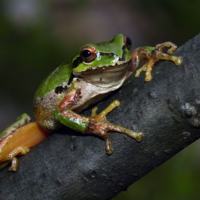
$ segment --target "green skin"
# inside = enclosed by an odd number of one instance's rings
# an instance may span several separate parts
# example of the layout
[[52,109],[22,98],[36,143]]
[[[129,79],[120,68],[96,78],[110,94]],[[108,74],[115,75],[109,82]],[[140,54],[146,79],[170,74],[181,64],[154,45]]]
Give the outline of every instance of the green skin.
[[63,125],[64,125],[82,133],[101,136],[105,141],[106,154],[112,154],[113,151],[108,131],[115,131],[124,133],[139,142],[143,140],[143,134],[135,132],[113,124],[107,121],[106,118],[107,113],[111,111],[117,106],[119,106],[119,102],[115,101],[110,105],[101,113],[97,115],[95,110],[92,111],[91,117],[87,117],[77,114],[92,104],[101,100],[111,92],[121,87],[126,80],[131,76],[142,60],[148,60],[147,64],[141,68],[139,72],[135,74],[138,77],[141,71],[146,71],[146,81],[151,81],[151,70],[156,61],[161,59],[166,60],[171,60],[178,65],[182,62],[180,57],[170,56],[162,52],[164,47],[170,47],[169,54],[173,53],[177,46],[169,42],[163,43],[154,47],[149,47],[149,46],[138,48],[132,53],[130,52],[131,44],[131,40],[122,34],[117,34],[111,41],[94,44],[89,43],[81,47],[79,53],[74,56],[71,60],[55,69],[41,84],[36,92],[33,103],[35,116],[37,121],[42,128],[52,133]]

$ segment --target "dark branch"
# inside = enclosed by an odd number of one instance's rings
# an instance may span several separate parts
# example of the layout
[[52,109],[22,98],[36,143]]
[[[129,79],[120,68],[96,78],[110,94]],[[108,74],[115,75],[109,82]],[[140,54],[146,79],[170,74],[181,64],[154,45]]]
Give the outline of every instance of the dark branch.
[[[55,200],[74,199],[109,199],[121,191],[153,169],[164,162],[191,143],[198,139],[200,135],[199,127],[200,123],[199,113],[200,107],[200,34],[176,51],[175,55],[184,56],[184,61],[182,65],[178,66],[169,61],[160,62],[153,71],[153,80],[150,82],[144,82],[144,75],[138,78],[135,78],[125,86],[99,105],[100,111],[106,107],[115,99],[121,100],[121,106],[117,108],[109,114],[108,119],[114,123],[134,130],[143,132],[145,136],[144,140],[139,144],[133,139],[120,133],[110,133],[112,143],[114,150],[114,154],[109,156],[105,153],[104,140],[91,136],[84,136],[66,128],[59,133],[55,134],[31,150],[30,153],[19,158],[19,168],[17,172],[8,172],[6,168],[0,172],[0,198],[9,200],[14,199],[33,199],[37,200],[42,199]],[[91,109],[84,112],[83,114],[90,115]]]

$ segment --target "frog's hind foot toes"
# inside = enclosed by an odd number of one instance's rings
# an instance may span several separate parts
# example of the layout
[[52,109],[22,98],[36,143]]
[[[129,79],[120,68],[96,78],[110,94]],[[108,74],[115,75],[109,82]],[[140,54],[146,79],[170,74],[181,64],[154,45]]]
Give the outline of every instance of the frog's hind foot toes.
[[135,139],[137,142],[141,142],[143,140],[144,136],[144,134],[140,132],[135,132],[136,136],[135,135]]
[[15,157],[13,157],[11,161],[11,168],[10,166],[9,171],[17,171],[18,165],[18,159]]

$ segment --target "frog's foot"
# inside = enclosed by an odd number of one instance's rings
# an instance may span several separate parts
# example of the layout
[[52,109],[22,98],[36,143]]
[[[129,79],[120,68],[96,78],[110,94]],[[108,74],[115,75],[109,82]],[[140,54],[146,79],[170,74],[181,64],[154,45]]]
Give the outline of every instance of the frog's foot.
[[[136,62],[136,60],[138,65],[140,61],[144,60],[148,60],[146,64],[144,64],[141,68],[136,71],[135,77],[139,77],[141,72],[146,70],[146,74],[145,81],[151,81],[152,79],[152,77],[151,72],[154,65],[160,60],[169,60],[173,62],[177,65],[180,65],[183,61],[183,57],[178,57],[169,55],[172,54],[177,48],[178,47],[174,44],[170,42],[164,42],[166,43],[157,44],[155,48],[145,47],[140,48],[136,49],[133,53],[133,62]],[[166,46],[167,47],[169,48],[166,54],[165,52],[164,54],[163,50]]]
[[11,163],[11,167],[7,170],[12,171],[17,171],[18,165],[18,160],[15,156],[13,159],[12,157],[12,160],[4,162],[0,164],[0,170],[1,170],[7,166],[7,165]]
[[19,147],[13,151],[10,155],[12,157],[11,162],[11,168],[10,166],[9,171],[17,171],[18,165],[18,159],[15,157],[13,156],[18,155],[23,155],[27,154],[30,150],[30,148],[28,147]]
[[85,133],[92,133],[104,138],[105,142],[106,153],[108,154],[112,154],[113,152],[113,148],[112,148],[110,136],[108,135],[108,131],[114,131],[124,133],[129,136],[135,139],[139,142],[142,141],[143,137],[143,134],[139,132],[135,132],[122,127],[111,123],[106,120],[106,115],[110,112],[116,107],[120,105],[120,101],[116,100],[112,103],[104,110],[99,114],[97,116],[96,112],[97,108],[95,107],[92,112],[91,119],[90,117],[90,122],[86,130],[85,129]]
[[11,168],[10,166],[9,171],[17,171],[18,165],[18,160],[15,156],[19,155],[23,155],[27,154],[30,150],[30,148],[28,147],[17,147],[17,148],[8,155],[7,154],[7,159],[10,159],[11,164]]
[[10,166],[9,171],[17,171],[18,165],[18,160],[15,156],[19,155],[23,155],[27,154],[30,150],[30,148],[26,147],[19,147],[17,148],[9,154],[5,156],[7,157],[3,159],[7,160],[6,161],[0,164],[0,170],[7,166],[10,162],[11,164],[11,168]]

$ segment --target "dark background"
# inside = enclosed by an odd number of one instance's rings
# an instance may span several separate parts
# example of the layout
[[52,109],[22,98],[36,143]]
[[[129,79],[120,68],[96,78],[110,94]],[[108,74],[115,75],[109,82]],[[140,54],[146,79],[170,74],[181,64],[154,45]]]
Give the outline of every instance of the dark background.
[[[54,1],[36,0],[2,0],[0,3],[0,101],[0,130],[4,128],[13,121],[18,116],[24,112],[29,113],[33,118],[32,105],[33,95],[41,81],[53,70],[62,63],[79,50],[79,47],[88,42],[95,43],[112,39],[115,34],[122,33],[128,35],[132,40],[133,46],[132,50],[137,47],[149,45],[153,46],[158,43],[169,41],[173,42],[179,46],[200,32],[200,2],[195,0],[166,0],[162,1],[158,0],[145,1],[139,0],[126,1],[112,0],[91,1],[87,0],[58,0]],[[196,142],[161,166],[150,173],[120,194],[116,199],[133,200],[158,199],[167,200],[172,198],[178,200],[199,199],[200,194],[199,187],[199,172],[200,168],[199,149],[199,142]]]

